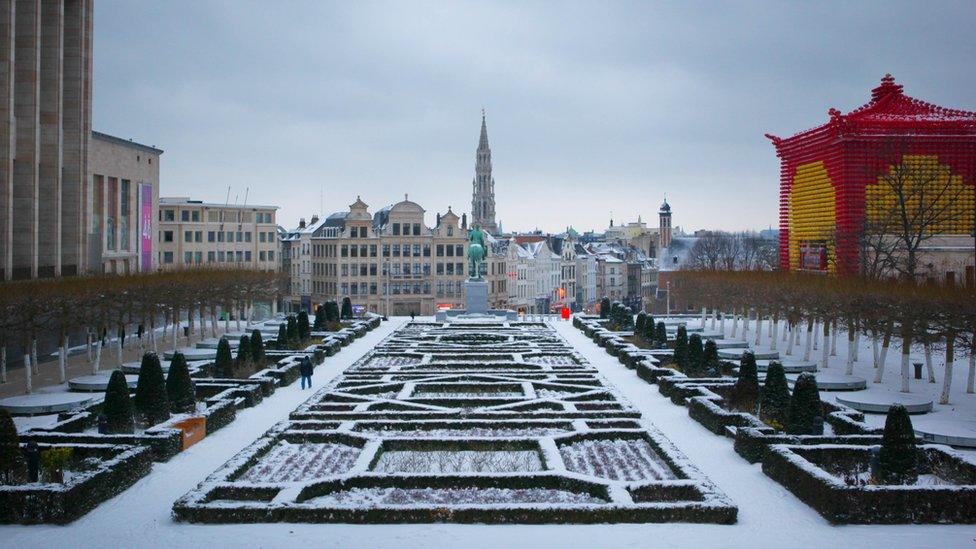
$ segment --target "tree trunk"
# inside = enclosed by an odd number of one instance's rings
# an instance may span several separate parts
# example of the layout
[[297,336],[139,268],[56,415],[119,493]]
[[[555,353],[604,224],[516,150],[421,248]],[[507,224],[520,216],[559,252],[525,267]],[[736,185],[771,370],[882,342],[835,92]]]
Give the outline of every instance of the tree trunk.
[[828,342],[830,326],[830,321],[825,319],[822,326],[823,334],[823,343],[821,353],[822,353],[821,360],[821,369],[827,369],[829,366],[829,346]]
[[[252,324],[253,308],[253,302],[249,299],[246,303],[246,322],[245,329],[249,331]],[[703,308],[702,328],[704,328],[705,321],[704,320],[704,313],[705,309]]]
[[36,375],[39,374],[39,365],[37,357],[37,341],[36,337],[33,337],[31,345],[30,352],[32,360],[31,365],[33,369],[33,373]]
[[715,330],[716,326],[716,322],[718,314],[717,312],[717,308],[713,307],[713,309],[711,317],[711,330]]
[[855,323],[854,330],[855,331],[854,336],[853,362],[857,363],[859,358],[860,338],[860,332],[857,328],[857,326]]
[[976,340],[974,340],[970,349],[969,358],[969,362],[967,386],[967,394],[972,394],[976,393],[976,375]]
[[722,312],[721,319],[719,325],[719,331],[723,334],[723,338],[725,334],[725,328],[726,314]]
[[925,363],[927,371],[928,383],[936,383],[936,379],[934,370],[932,362],[932,352],[930,340],[926,338],[923,344],[925,359]]
[[733,307],[732,312],[732,323],[731,330],[730,339],[735,339],[737,335],[738,331],[738,324],[739,316],[735,313],[735,309]]
[[192,348],[193,344],[193,339],[195,335],[195,327],[194,314],[193,307],[188,307],[188,315],[187,346]]
[[790,331],[790,320],[786,319],[783,324],[783,331],[784,329],[782,341],[784,342],[788,342],[788,339]]
[[99,339],[97,343],[96,342],[95,356],[94,360],[92,364],[92,374],[96,374],[99,372],[100,366],[101,353],[102,353],[103,340]]
[[172,334],[173,336],[173,350],[175,353],[178,349],[179,343],[179,336],[178,332],[180,325],[179,309],[175,308],[173,312]]
[[854,354],[856,353],[855,332],[853,321],[848,321],[847,328],[848,354],[845,369],[845,375],[852,375],[854,366]]
[[231,308],[225,306],[223,311],[225,316],[224,325],[224,332],[227,333],[230,331],[230,314]]
[[754,344],[757,347],[761,345],[762,339],[762,318],[761,311],[757,309],[757,320]]
[[777,340],[779,324],[778,316],[774,314],[770,320],[770,351],[777,351]]
[[881,352],[879,358],[878,368],[875,373],[874,383],[881,383],[885,366],[888,350],[890,346],[892,331],[892,325],[890,321],[886,326],[883,338]]
[[806,333],[805,344],[803,359],[806,363],[810,360],[813,336],[814,336],[814,321],[812,316],[808,320]]
[[7,351],[4,342],[0,341],[0,383],[7,383]]
[[877,368],[879,364],[879,348],[878,333],[876,328],[872,328],[872,345],[873,367]]
[[65,332],[61,332],[59,340],[59,379],[61,384],[66,383],[66,366],[68,343],[68,338]]
[[117,367],[121,367],[123,362],[123,358],[122,356],[123,352],[124,336],[125,338],[123,327],[122,329],[121,324],[117,333]]
[[748,336],[750,324],[751,319],[749,309],[745,308],[743,314],[743,321],[742,338],[744,341],[748,341]]
[[901,392],[905,393],[909,392],[910,367],[910,353],[912,342],[912,332],[907,322],[904,324],[902,333],[901,379]]
[[238,332],[241,331],[241,325],[240,321],[242,314],[242,309],[240,303],[236,303],[234,308],[236,313],[235,316],[235,328]]
[[946,336],[945,361],[945,366],[943,384],[939,402],[942,406],[950,403],[950,391],[953,373],[954,357],[954,345],[955,335],[950,331]]
[[25,376],[25,390],[26,394],[31,394],[33,389],[32,384],[32,380],[31,361],[29,352],[24,354],[24,360],[25,368],[24,366]]
[[156,336],[155,323],[155,315],[151,315],[149,322],[149,335],[151,348],[154,353],[158,353],[157,340]]
[[199,335],[202,340],[206,338],[206,311],[204,305],[201,304],[199,310],[199,318],[200,324],[199,331],[200,329]]
[[835,320],[833,323],[833,333],[831,339],[831,356],[837,356],[837,339],[838,325],[838,321]]
[[797,327],[798,329],[798,323],[793,322],[789,322],[790,328],[790,333],[788,342],[787,347],[786,356],[792,356],[794,348],[797,342],[798,338]]
[[86,345],[87,359],[90,364],[93,359],[93,340],[91,331],[90,327],[86,327]]

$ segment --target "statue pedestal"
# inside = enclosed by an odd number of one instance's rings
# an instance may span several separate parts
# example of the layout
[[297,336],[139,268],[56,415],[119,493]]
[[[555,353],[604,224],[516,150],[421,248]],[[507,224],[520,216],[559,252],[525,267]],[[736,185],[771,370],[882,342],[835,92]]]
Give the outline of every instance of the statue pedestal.
[[464,282],[466,297],[465,302],[466,306],[465,311],[469,314],[486,314],[488,311],[488,282],[484,280],[479,280],[469,279]]

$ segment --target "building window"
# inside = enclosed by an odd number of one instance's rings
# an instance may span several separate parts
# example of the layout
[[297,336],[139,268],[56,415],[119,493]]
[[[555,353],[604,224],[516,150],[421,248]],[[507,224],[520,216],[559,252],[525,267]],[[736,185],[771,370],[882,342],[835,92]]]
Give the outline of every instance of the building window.
[[215,252],[213,251],[208,251],[207,256],[207,263],[211,263],[215,261]]
[[163,234],[163,241],[166,242],[173,242],[174,240],[174,235],[173,231],[164,231]]
[[454,230],[453,232],[454,227],[452,226],[448,226],[447,229],[447,236],[451,237],[452,235],[453,237]]
[[199,222],[200,220],[200,212],[197,210],[191,212],[191,218],[193,222]]
[[167,252],[163,252],[163,263],[168,264],[172,264],[173,262],[173,252],[169,251],[165,251]]
[[217,254],[217,261],[220,262],[224,262],[225,260],[225,252],[223,251],[218,251]]
[[369,246],[369,257],[377,257],[377,246],[374,244]]
[[424,244],[423,247],[423,257],[430,257],[430,244]]
[[215,242],[216,238],[216,236],[215,231],[208,231],[208,242]]
[[392,233],[395,237],[400,235],[400,224],[398,223],[393,223],[392,226]]
[[188,264],[192,263],[192,252],[186,251],[188,252],[184,252],[184,264]]
[[175,221],[175,210],[169,209],[165,209],[167,210],[163,210],[163,221],[168,221],[170,222]]
[[270,261],[274,261],[274,251],[268,251],[268,260]]
[[252,253],[250,250],[246,250],[244,256],[245,254],[245,261],[247,262],[251,262],[252,258]]
[[437,244],[436,247],[435,254],[436,252],[436,257],[443,257],[444,255],[444,245],[442,244]]
[[194,238],[195,242],[202,243],[203,241],[203,232],[201,231],[195,231],[194,236]]
[[395,257],[400,257],[400,245],[398,244],[393,244],[392,247],[392,256]]
[[343,257],[348,257],[348,245],[344,244],[340,246],[340,256]]
[[358,257],[358,248],[356,245],[352,245],[351,247],[350,245],[350,256],[353,257]]
[[455,255],[458,257],[462,257],[464,256],[463,245],[459,244],[455,246]]
[[249,243],[252,242],[252,233],[250,232],[245,232],[244,234],[245,238],[245,242]]
[[190,220],[190,214],[189,210],[182,210],[181,213],[181,221],[185,222],[189,222]]
[[421,232],[420,228],[420,224],[413,224],[413,235],[416,236],[420,236]]

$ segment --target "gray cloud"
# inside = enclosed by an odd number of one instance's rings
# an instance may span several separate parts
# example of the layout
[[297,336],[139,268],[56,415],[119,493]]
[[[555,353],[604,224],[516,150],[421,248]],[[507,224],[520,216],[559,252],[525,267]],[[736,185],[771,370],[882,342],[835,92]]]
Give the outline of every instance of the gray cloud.
[[95,23],[95,128],[164,148],[162,193],[222,201],[228,185],[240,196],[250,186],[250,202],[280,204],[279,222],[289,226],[319,210],[320,191],[327,212],[345,208],[359,194],[375,209],[408,193],[431,212],[469,209],[480,108],[486,106],[494,161],[499,216],[508,229],[603,228],[612,209],[617,220],[652,219],[665,192],[674,206],[676,223],[687,228],[760,228],[777,223],[778,162],[763,133],[790,134],[825,121],[829,106],[847,110],[863,104],[884,72],[892,72],[910,95],[953,107],[974,109],[976,41],[971,30],[976,8],[973,2],[717,3],[508,3],[142,2],[98,0]]

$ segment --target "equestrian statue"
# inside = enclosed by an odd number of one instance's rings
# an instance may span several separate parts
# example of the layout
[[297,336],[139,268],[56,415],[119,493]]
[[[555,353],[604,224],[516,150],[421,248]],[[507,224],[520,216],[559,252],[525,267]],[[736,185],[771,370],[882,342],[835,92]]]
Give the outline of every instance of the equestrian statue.
[[480,267],[486,257],[487,249],[485,238],[485,233],[476,225],[470,230],[468,235],[469,241],[468,255],[469,265],[469,279],[474,280],[482,280]]

